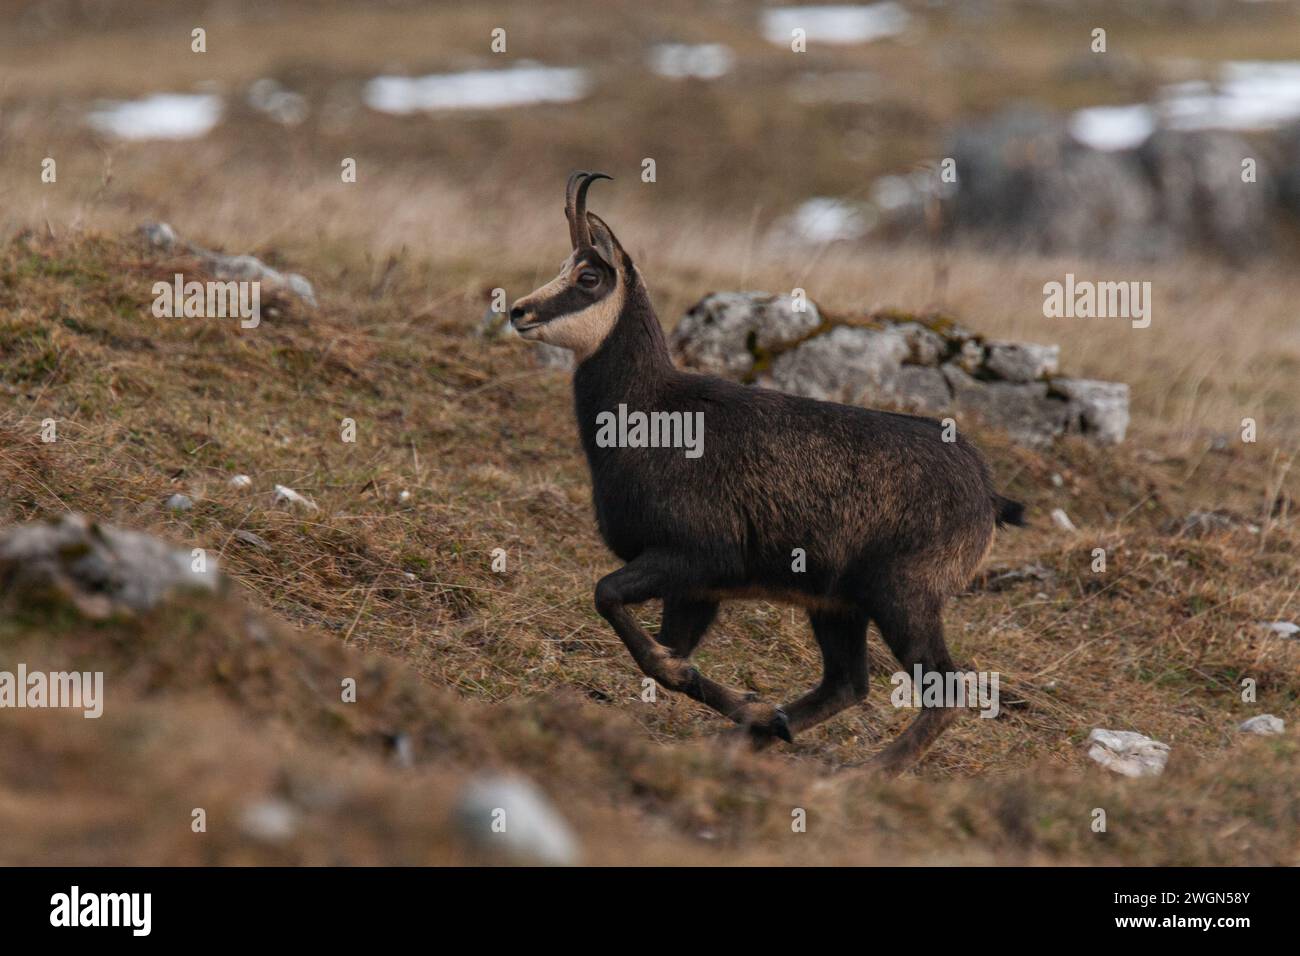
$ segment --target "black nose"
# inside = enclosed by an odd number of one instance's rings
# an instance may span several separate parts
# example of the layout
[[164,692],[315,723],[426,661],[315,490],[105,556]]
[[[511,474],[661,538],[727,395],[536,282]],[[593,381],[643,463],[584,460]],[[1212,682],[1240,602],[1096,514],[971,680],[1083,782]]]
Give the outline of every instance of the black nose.
[[523,318],[525,314],[525,310],[517,305],[512,307],[509,314],[511,321],[517,321]]

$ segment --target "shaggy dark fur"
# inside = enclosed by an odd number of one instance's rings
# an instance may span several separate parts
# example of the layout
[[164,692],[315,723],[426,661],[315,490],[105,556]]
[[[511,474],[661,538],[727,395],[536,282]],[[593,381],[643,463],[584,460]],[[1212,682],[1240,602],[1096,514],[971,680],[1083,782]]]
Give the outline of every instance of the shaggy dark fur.
[[[575,250],[579,259],[598,254],[625,285],[625,302],[605,340],[575,369],[574,390],[577,421],[590,468],[597,521],[604,541],[627,565],[598,581],[595,605],[620,636],[643,671],[671,690],[684,693],[744,725],[759,744],[776,737],[786,740],[859,700],[867,693],[865,635],[873,620],[905,671],[954,669],[943,639],[941,611],[945,599],[965,586],[990,545],[996,524],[1023,522],[1023,506],[996,493],[981,453],[963,439],[945,443],[940,423],[929,419],[806,399],[675,369],[640,275],[608,227],[595,215],[588,217],[592,245]],[[821,685],[784,707],[773,707],[703,677],[687,660],[712,621],[721,599],[759,597],[805,606],[825,662]],[[630,411],[704,413],[704,454],[690,459],[678,448],[604,448],[597,445],[597,416],[624,403]],[[897,770],[918,757],[952,718],[952,710],[928,709],[878,759]],[[663,624],[656,643],[633,618],[627,607],[651,599],[664,600]],[[566,290],[511,313],[558,316],[557,300]],[[796,548],[806,554],[806,571],[793,571]]]

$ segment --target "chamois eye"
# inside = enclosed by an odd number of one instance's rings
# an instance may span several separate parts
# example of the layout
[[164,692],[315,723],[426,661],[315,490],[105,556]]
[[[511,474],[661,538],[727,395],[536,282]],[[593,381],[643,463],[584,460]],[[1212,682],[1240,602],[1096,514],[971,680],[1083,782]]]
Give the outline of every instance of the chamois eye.
[[600,282],[600,277],[598,273],[589,270],[585,270],[578,275],[578,283],[583,287],[589,289],[595,288]]

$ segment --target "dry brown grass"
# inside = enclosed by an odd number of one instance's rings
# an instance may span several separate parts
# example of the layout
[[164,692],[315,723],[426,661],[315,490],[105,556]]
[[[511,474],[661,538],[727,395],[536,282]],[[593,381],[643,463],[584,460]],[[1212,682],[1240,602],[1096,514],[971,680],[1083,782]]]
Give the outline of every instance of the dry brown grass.
[[[847,769],[825,786],[841,797],[828,818],[886,849],[863,856],[814,840],[798,851],[778,839],[791,805],[831,770],[860,763],[903,728],[909,716],[889,706],[889,658],[872,636],[875,679],[867,703],[807,735],[781,755],[740,756],[717,718],[673,694],[643,704],[639,673],[589,604],[593,581],[613,565],[594,532],[563,374],[534,370],[518,342],[484,343],[469,335],[463,312],[433,307],[417,266],[402,268],[377,300],[368,268],[292,262],[315,277],[325,302],[315,314],[287,301],[253,333],[221,321],[153,320],[151,282],[189,264],[155,256],[136,240],[25,238],[7,247],[0,290],[5,386],[12,400],[3,419],[4,520],[26,520],[72,508],[214,550],[250,599],[288,622],[334,635],[302,642],[338,670],[332,646],[347,645],[372,667],[413,667],[439,715],[494,702],[523,721],[557,721],[554,749],[508,756],[576,806],[615,804],[622,859],[654,860],[678,839],[706,853],[722,827],[727,859],[1019,859],[1000,828],[1028,826],[1045,859],[1207,861],[1294,862],[1294,806],[1269,790],[1289,745],[1243,743],[1234,725],[1256,711],[1294,716],[1300,647],[1262,633],[1255,622],[1294,616],[1297,538],[1289,522],[1267,522],[1273,449],[1265,443],[1183,455],[1184,437],[1140,418],[1140,440],[1110,452],[1069,441],[1047,455],[1018,450],[994,433],[979,434],[1003,486],[1030,503],[1036,527],[998,538],[993,567],[1041,563],[1054,577],[961,597],[949,613],[949,635],[957,658],[1003,675],[1004,711],[1000,720],[963,719],[938,745],[914,782],[893,790]],[[815,683],[818,661],[804,623],[787,609],[758,604],[731,606],[698,657],[709,675],[780,700]],[[226,674],[214,689],[160,661],[167,638],[154,638],[158,651],[135,648],[118,667],[156,669],[180,710],[213,691],[242,717],[310,736],[321,704],[293,686],[299,666],[243,661],[245,647],[199,653],[199,679],[208,654],[257,671],[259,683]],[[1203,839],[1095,844],[1061,820],[1082,782],[1148,813],[1190,812],[1217,821],[1255,813],[1293,837],[1222,844]],[[1102,782],[1078,746],[1093,725],[1140,730],[1174,745],[1174,774],[1153,785]],[[1205,507],[1225,508],[1261,525],[1198,538],[1165,532],[1166,522]],[[1042,810],[1032,825],[992,810],[984,823],[967,822],[990,788]],[[313,497],[321,511],[305,515],[271,507],[270,487],[278,481]],[[1208,775],[1239,782],[1253,808],[1202,801]],[[388,727],[429,738],[427,712],[378,706]],[[646,774],[659,775],[654,806],[629,819],[618,788],[641,792]],[[663,769],[654,747],[692,740],[689,774]],[[490,750],[444,742],[427,757],[473,767]],[[400,817],[409,781],[391,782],[377,769],[378,802]],[[636,756],[569,755],[597,735]],[[1053,529],[1044,516],[1062,505],[1083,529],[1076,536]],[[193,512],[169,515],[160,502],[175,489],[195,496]],[[342,859],[407,859],[369,843]],[[1259,682],[1259,704],[1242,705],[1237,685],[1243,675]],[[350,738],[349,751],[383,752],[375,733]],[[232,491],[225,482],[236,471],[254,476],[253,492]],[[509,553],[508,574],[491,573],[490,552],[499,546]],[[1091,548],[1108,548],[1108,573],[1090,573]],[[39,422],[58,419],[60,441],[39,443]],[[70,748],[54,734],[41,737],[56,764]],[[359,422],[356,445],[338,440],[343,416]],[[241,528],[269,542],[265,552],[232,537]],[[197,859],[162,846],[139,859]],[[308,836],[292,858],[320,860]],[[443,838],[414,821],[418,838],[440,846]],[[760,767],[739,783],[722,767]],[[952,827],[974,827],[968,842],[953,844]],[[693,797],[692,773],[714,781]],[[1259,760],[1251,769],[1232,766],[1248,751]],[[128,733],[106,719],[102,734]]]

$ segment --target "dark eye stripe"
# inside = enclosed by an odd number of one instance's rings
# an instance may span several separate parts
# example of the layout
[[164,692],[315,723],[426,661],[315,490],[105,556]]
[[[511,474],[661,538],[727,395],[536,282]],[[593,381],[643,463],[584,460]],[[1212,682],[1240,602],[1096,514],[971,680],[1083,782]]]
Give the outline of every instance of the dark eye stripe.
[[538,322],[545,322],[567,314],[579,311],[591,305],[592,301],[588,294],[574,286],[569,286],[552,296],[533,305],[532,311]]

